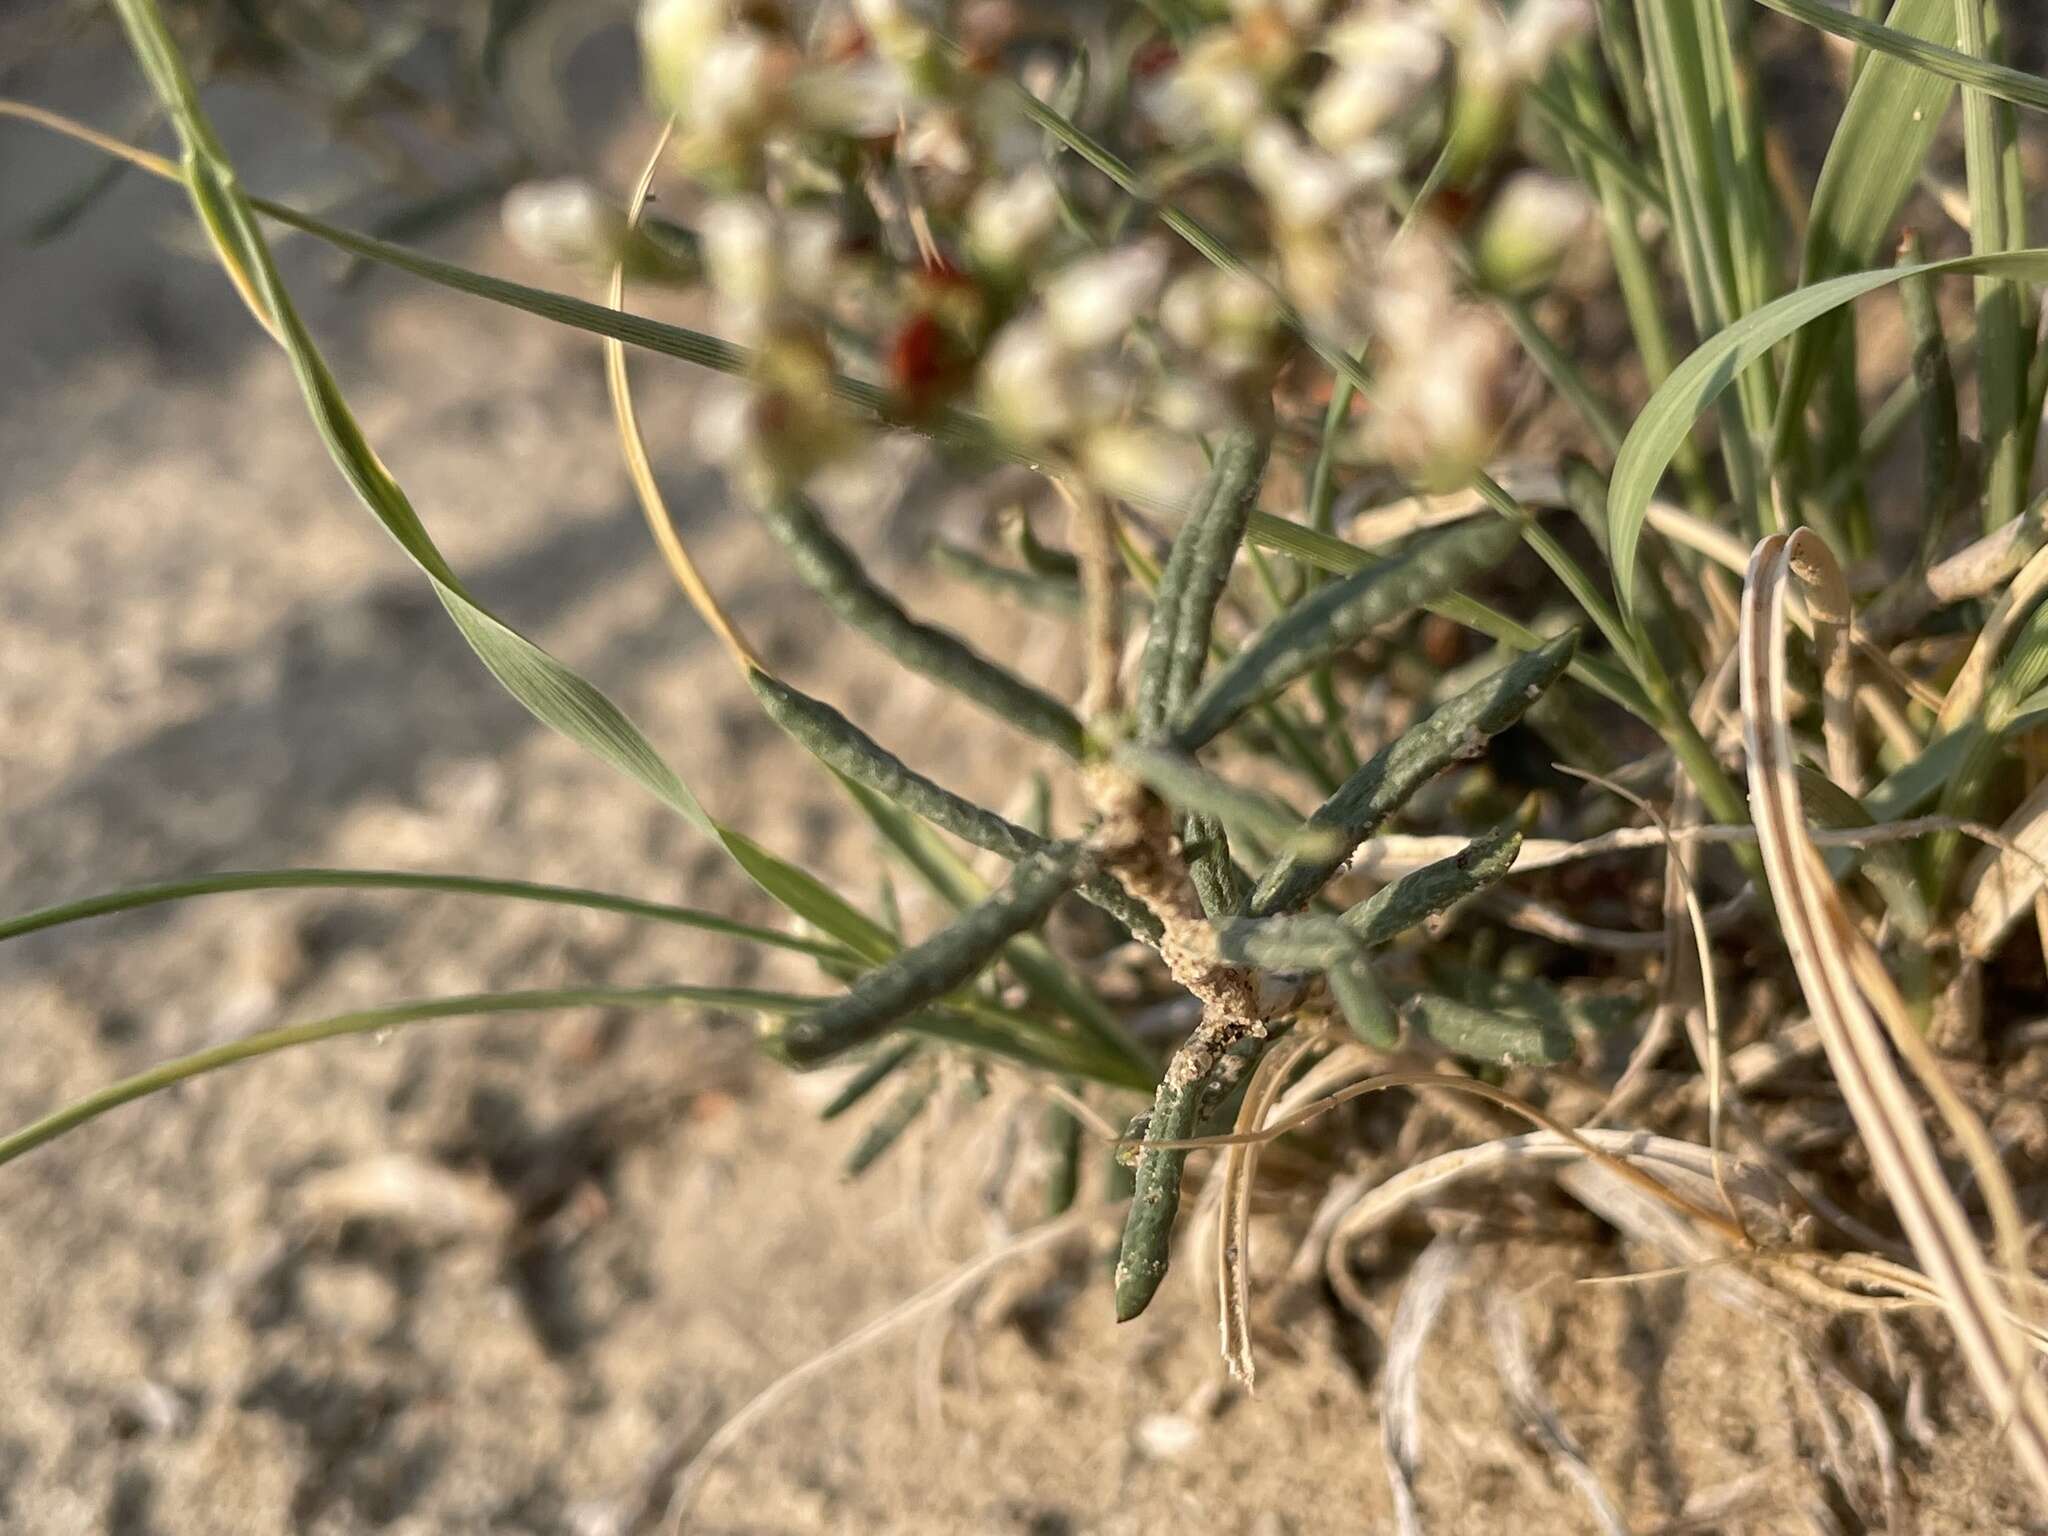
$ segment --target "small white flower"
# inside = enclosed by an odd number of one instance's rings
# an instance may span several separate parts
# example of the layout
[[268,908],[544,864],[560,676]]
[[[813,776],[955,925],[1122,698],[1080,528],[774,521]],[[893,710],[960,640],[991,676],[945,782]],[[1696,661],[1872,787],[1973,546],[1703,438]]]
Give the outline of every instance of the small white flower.
[[775,252],[775,213],[765,200],[754,197],[737,197],[720,200],[705,210],[699,222],[707,275],[713,289],[722,299],[743,304],[759,304],[772,297],[778,285]]
[[1028,316],[1005,327],[990,347],[982,364],[979,383],[981,399],[992,423],[1005,438],[1024,444],[1046,443],[1064,435],[1076,422],[1068,353],[1039,317]]
[[1136,491],[1170,502],[1183,501],[1196,491],[1199,471],[1186,453],[1177,451],[1179,445],[1160,431],[1133,423],[1100,427],[1088,433],[1077,449],[1082,467],[1093,480],[1109,488]]
[[721,303],[724,321],[734,335],[758,342],[767,330],[794,311],[826,304],[834,295],[839,279],[839,227],[829,215],[812,209],[778,210],[759,197],[732,197],[710,205],[699,221],[707,280]]
[[926,111],[911,124],[901,143],[899,155],[905,165],[924,172],[963,179],[973,172],[976,159],[976,147],[967,125],[956,111],[949,110]]
[[1267,88],[1235,33],[1219,29],[1206,34],[1191,47],[1155,98],[1153,111],[1163,127],[1176,138],[1189,139],[1205,133],[1227,143],[1235,143],[1265,109]]
[[1376,375],[1375,409],[1367,431],[1374,451],[1402,470],[1423,490],[1447,489],[1461,483],[1492,454],[1503,425],[1514,354],[1512,340],[1490,312],[1467,306],[1442,318],[1427,348],[1406,352],[1390,351]]
[[1378,137],[1406,117],[1421,103],[1442,73],[1447,52],[1442,34],[1419,15],[1380,16],[1368,14],[1344,21],[1332,29],[1325,45],[1335,66],[1310,99],[1303,120],[1314,140],[1331,152],[1341,152]]
[[1304,229],[1321,225],[1332,219],[1355,188],[1355,178],[1343,163],[1313,148],[1298,137],[1292,127],[1279,118],[1262,119],[1245,138],[1243,159],[1246,176],[1264,197],[1273,216],[1283,228]]
[[1054,277],[1043,298],[1047,319],[1059,341],[1076,352],[1105,347],[1122,336],[1158,293],[1165,274],[1166,257],[1157,245],[1145,244],[1121,249],[1073,263]]
[[884,60],[870,56],[808,69],[791,82],[791,96],[795,112],[811,127],[853,138],[876,139],[894,133],[909,101],[900,72]]
[[1192,268],[1173,281],[1162,296],[1160,314],[1161,326],[1175,342],[1191,351],[1200,351],[1207,347],[1214,337],[1216,328],[1208,272]]
[[931,43],[934,27],[939,19],[939,7],[910,0],[854,0],[854,10],[862,26],[885,56],[900,63],[910,63],[920,58]]
[[1193,269],[1174,281],[1161,301],[1161,325],[1176,343],[1199,356],[1218,374],[1226,377],[1249,372],[1271,359],[1273,337],[1281,317],[1277,298],[1267,285],[1251,274],[1204,269]]
[[1513,67],[1522,78],[1533,81],[1539,79],[1560,50],[1573,41],[1592,32],[1595,18],[1588,0],[1523,0],[1510,23],[1507,51]]
[[719,379],[713,382],[701,394],[693,416],[693,435],[698,453],[708,462],[725,467],[740,463],[747,450],[753,412],[752,394],[749,388],[736,380]]
[[1059,216],[1058,193],[1049,173],[1042,165],[1033,165],[1005,180],[987,182],[975,193],[966,214],[966,244],[975,259],[986,267],[1009,272],[1021,266],[1054,229]]
[[711,140],[748,134],[772,120],[777,94],[773,87],[773,46],[768,38],[754,29],[736,29],[720,35],[707,46],[684,99],[676,103],[684,122],[697,134]]
[[672,109],[680,108],[695,87],[704,55],[714,40],[733,23],[730,0],[647,0],[638,14],[638,34],[649,78],[658,96]]
[[1306,33],[1320,21],[1324,7],[1323,0],[1230,0],[1231,13],[1241,22],[1256,22],[1270,18],[1293,32]]
[[1595,214],[1591,198],[1578,183],[1538,171],[1522,171],[1511,177],[1495,196],[1486,213],[1476,248],[1477,267],[1484,282],[1506,292],[1523,292],[1549,282],[1565,257],[1587,231]]
[[1174,374],[1166,377],[1155,387],[1150,403],[1151,413],[1161,426],[1184,437],[1216,431],[1231,425],[1236,420],[1227,391],[1213,381],[1188,374]]
[[501,208],[501,224],[509,240],[523,253],[536,260],[561,263],[601,264],[614,259],[626,234],[625,215],[588,183],[574,178],[523,183],[508,191]]

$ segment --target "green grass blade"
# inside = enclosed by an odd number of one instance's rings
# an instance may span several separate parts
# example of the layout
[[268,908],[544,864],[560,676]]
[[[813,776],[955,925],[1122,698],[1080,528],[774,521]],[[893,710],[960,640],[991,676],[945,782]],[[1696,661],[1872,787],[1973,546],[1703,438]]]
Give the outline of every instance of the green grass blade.
[[859,1070],[820,1112],[820,1119],[828,1121],[838,1117],[856,1105],[922,1049],[921,1043],[912,1039],[879,1051]]
[[347,1012],[316,1021],[262,1031],[168,1061],[109,1085],[0,1138],[0,1166],[119,1107],[188,1080],[301,1045],[392,1030],[410,1024],[454,1018],[592,1007],[642,1007],[677,1003],[787,1017],[816,1008],[825,999],[737,988],[668,985],[647,987],[592,987],[472,994]]
[[569,886],[436,873],[344,868],[312,868],[224,872],[138,886],[38,909],[0,922],[0,941],[83,920],[217,894],[290,889],[396,889],[490,896],[524,901],[569,905],[683,926],[829,959],[848,959],[849,952],[838,943],[825,943],[741,922],[709,912]]
[[371,449],[283,285],[248,200],[208,122],[153,0],[121,0],[119,12],[138,56],[179,132],[187,189],[232,281],[286,352],[317,430],[357,495],[426,576],[461,634],[500,683],[536,717],[627,774],[694,824],[716,837],[751,876],[779,901],[854,950],[878,961],[895,951],[887,933],[808,875],[715,821],[648,740],[603,693],[499,619],[468,593],[430,536],[408,498]]
[[[1733,137],[1738,87],[1730,72],[1721,0],[1635,0],[1664,183],[1670,192],[1674,235],[1696,331],[1704,337],[1720,332],[1752,305],[1745,302],[1753,282],[1743,272],[1755,263],[1737,241],[1757,233],[1743,213],[1751,198],[1731,177],[1750,175],[1744,149]],[[1755,372],[1740,380],[1740,415],[1723,418],[1724,456],[1739,506],[1757,507],[1756,440],[1771,426],[1770,383]]]
[[[1984,276],[1976,280],[1980,430],[1987,468],[1983,523],[1988,533],[2019,516],[2025,493],[2021,414],[2030,334],[2024,327],[2020,289],[2011,280]],[[1963,102],[1972,248],[1979,255],[2016,250],[2025,244],[2023,203],[2008,198],[2008,158],[2014,151],[2001,104],[1979,89],[1965,88]],[[1992,55],[1991,27],[1996,23],[1995,0],[1952,0],[1961,51],[1984,60]]]
[[[1899,292],[1912,346],[1911,384],[1915,394],[1921,430],[1922,470],[1920,562],[1931,565],[1940,548],[1949,515],[1958,499],[1956,484],[1961,474],[1959,418],[1955,377],[1931,280],[1923,275],[1903,281]],[[1909,231],[1899,255],[1905,265],[1923,265],[1924,258],[1917,235]]]
[[905,1134],[928,1106],[937,1088],[937,1076],[927,1070],[920,1077],[906,1084],[876,1119],[866,1128],[847,1159],[844,1170],[846,1179],[857,1179],[877,1163]]
[[1650,501],[1675,449],[1699,415],[1724,392],[1742,366],[1803,327],[1862,296],[1919,274],[1988,274],[2039,282],[2048,279],[2048,248],[1961,257],[1926,264],[1848,274],[1791,292],[1703,343],[1673,373],[1638,416],[1618,458],[1610,487],[1610,555],[1617,591],[1626,612],[1633,613],[1637,550]]
[[2048,111],[2048,79],[1986,60],[1874,22],[1826,4],[1824,0],[1754,0],[1757,4],[1885,55],[1907,61],[1917,67],[2015,105]]
[[888,931],[811,875],[753,841],[744,834],[721,824],[716,828],[720,842],[742,869],[770,896],[784,908],[876,965],[893,957],[900,948]]
[[1671,207],[1663,188],[1612,136],[1598,132],[1574,102],[1550,84],[1540,83],[1528,87],[1524,99],[1570,148],[1593,162],[1633,199],[1668,219]]
[[[1954,83],[1882,53],[1865,59],[1835,130],[1814,191],[1801,260],[1801,286],[1868,266],[1880,255],[1886,237],[1920,173],[1954,91]],[[1782,458],[1841,325],[1827,322],[1801,330],[1792,339],[1780,403],[1774,457]],[[1955,0],[1895,0],[1885,24],[1907,34],[1947,45],[1956,39]]]

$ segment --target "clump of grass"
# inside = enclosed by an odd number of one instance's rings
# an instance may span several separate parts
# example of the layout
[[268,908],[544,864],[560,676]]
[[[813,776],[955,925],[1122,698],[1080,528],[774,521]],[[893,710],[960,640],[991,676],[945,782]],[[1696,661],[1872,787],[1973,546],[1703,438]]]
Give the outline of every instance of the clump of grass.
[[[2048,83],[2007,66],[1994,0],[1896,0],[1883,22],[1807,0],[1760,0],[1791,23],[1711,0],[1221,5],[1168,0],[1062,21],[994,7],[649,0],[639,30],[662,139],[624,206],[576,183],[521,188],[507,215],[514,236],[609,283],[608,304],[486,276],[245,191],[156,0],[117,0],[121,22],[182,151],[176,164],[18,103],[5,107],[185,185],[226,274],[290,361],[336,465],[417,566],[486,668],[524,705],[689,819],[790,915],[787,933],[616,896],[468,877],[368,871],[260,871],[131,890],[25,915],[0,937],[189,895],[324,882],[579,903],[805,953],[822,983],[802,997],[680,985],[434,1000],[273,1031],[140,1074],[0,1140],[0,1162],[168,1083],[301,1042],[463,1013],[636,1003],[753,1010],[766,1052],[797,1069],[852,1064],[828,1117],[880,1101],[852,1153],[858,1173],[913,1126],[953,1053],[1049,1086],[1047,1208],[1058,1218],[1082,1191],[1083,1121],[1136,1108],[1114,1308],[1135,1318],[1168,1277],[1193,1152],[1225,1147],[1216,1256],[1226,1357],[1250,1380],[1246,1250],[1257,1147],[1369,1092],[1476,1098],[1394,1188],[1420,1190],[1496,1165],[1463,1146],[1505,1112],[1543,1129],[1511,1146],[1604,1169],[1802,1303],[1864,1289],[1943,1306],[2025,1472],[2048,1493],[2028,1201],[1929,1040],[1947,1033],[1995,1066],[2046,981],[2027,964],[1989,969],[2029,912],[2048,943],[2040,725],[2048,714],[2048,523],[2031,488],[2048,364],[2033,297],[2048,251],[2028,247],[2016,108],[2048,108]],[[664,558],[770,718],[842,785],[892,858],[954,914],[917,939],[714,814],[615,705],[482,606],[377,458],[270,261],[266,219],[447,288],[601,336],[627,465]],[[703,581],[667,512],[630,398],[629,346],[723,374],[698,440],[824,610],[893,662],[978,706],[991,740],[1066,778],[1077,812],[1029,827],[974,801],[761,659]],[[917,614],[874,576],[810,489],[888,430],[933,437],[967,473],[1022,463],[1048,482],[1007,549],[943,544],[943,570],[1075,625],[1088,673],[1079,697]],[[1873,1171],[1859,1183],[1796,1105],[1746,1102],[1738,1063],[1772,1033],[1771,1009],[1722,1006],[1772,988],[1803,998]],[[1778,175],[1785,130],[1758,95],[1760,47],[1818,48],[1800,22],[1854,43],[1844,106],[1810,197]],[[1889,400],[1865,412],[1854,301],[1896,288],[1911,334]],[[1900,227],[1957,96],[1968,232]],[[1722,1164],[1725,1126],[1831,1236],[1764,1250],[1750,1237],[1760,1184]],[[1073,897],[1144,954],[1142,997],[1105,984],[1107,946],[1062,952],[1039,931]],[[722,331],[708,336],[631,313],[627,278],[705,288]],[[1386,1443],[1405,1499],[1416,1456],[1405,1353]],[[1626,322],[1625,358],[1584,345],[1575,316],[1613,304]],[[1140,1035],[1140,1006],[1179,995],[1196,1011],[1177,1041]],[[1967,1192],[1947,1176],[1921,1119],[1923,1098],[1972,1165]],[[1942,306],[1944,275],[1975,281],[1973,337]],[[1974,350],[1978,443],[1965,443],[1956,380]],[[1650,1140],[1573,1128],[1626,1105]],[[1869,1256],[1895,1220],[1920,1268]],[[1898,435],[1917,436],[1923,476],[1889,472]],[[1692,844],[1654,900],[1638,877]],[[1431,1291],[1402,1333],[1415,1352],[1441,1294]],[[1335,1264],[1365,1219],[1325,1223]],[[1814,636],[1812,666],[1785,644],[1794,618]],[[1670,1069],[1674,1019],[1699,1061]],[[673,219],[642,217],[657,180]],[[1007,867],[989,880],[960,844]]]

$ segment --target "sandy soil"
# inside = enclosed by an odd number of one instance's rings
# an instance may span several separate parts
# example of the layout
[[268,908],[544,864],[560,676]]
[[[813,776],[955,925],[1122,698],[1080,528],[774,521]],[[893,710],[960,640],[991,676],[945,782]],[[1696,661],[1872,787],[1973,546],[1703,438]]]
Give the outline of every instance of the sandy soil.
[[[754,1060],[737,1021],[614,1017],[454,1024],[284,1055],[125,1110],[0,1172],[0,1528],[26,1532],[617,1533],[646,1528],[676,1466],[760,1387],[993,1244],[1029,1211],[982,1200],[1036,1114],[1022,1097],[950,1105],[907,1150],[852,1186],[837,1173],[858,1128],[816,1123],[817,1090]],[[210,268],[168,248],[188,237],[179,199],[137,180],[66,242],[0,264],[0,875],[9,910],[177,872],[293,863],[428,867],[577,882],[766,918],[764,905],[694,833],[623,780],[532,725],[477,667],[408,566],[346,492],[304,420],[291,379]],[[1264,1371],[1256,1399],[1220,1389],[1210,1304],[1189,1264],[1137,1325],[1109,1324],[1101,1226],[801,1385],[716,1465],[696,1528],[715,1532],[1311,1533],[1394,1529],[1379,1420],[1384,1334],[1419,1242],[1362,1256],[1373,1326],[1277,1276],[1317,1190],[1301,1189],[1261,1228]],[[1512,1191],[1480,1222],[1422,1367],[1421,1527],[1433,1532],[1596,1529],[1588,1503],[1505,1398],[1485,1309],[1506,1297],[1523,1319],[1538,1380],[1632,1530],[1856,1530],[2023,1530],[2018,1493],[1935,1334],[1844,1321],[1803,1348],[1721,1304],[1698,1277],[1587,1289],[1574,1280],[1656,1266],[1658,1256]],[[287,266],[372,438],[473,586],[624,703],[723,817],[870,890],[874,851],[795,751],[763,722],[652,556],[625,488],[588,339],[384,278],[337,297],[325,253],[292,247]],[[438,897],[236,896],[22,941],[0,955],[0,1116],[10,1125],[124,1072],[255,1026],[399,998],[510,985],[773,978],[721,941],[581,914]],[[834,631],[689,458],[693,379],[680,365],[642,363],[643,412],[712,578],[780,663],[966,789],[1004,799],[1028,757]],[[0,222],[11,226],[87,163],[15,128],[0,135]],[[873,514],[848,523],[927,613],[985,627],[985,605],[886,555],[900,544]],[[1070,658],[1043,622],[978,631],[1034,675],[1070,682]],[[250,182],[279,188],[314,173],[236,112]],[[107,61],[44,84],[82,112],[101,108]],[[1888,1492],[1863,1403],[1897,1449]],[[517,271],[487,238],[465,254]]]

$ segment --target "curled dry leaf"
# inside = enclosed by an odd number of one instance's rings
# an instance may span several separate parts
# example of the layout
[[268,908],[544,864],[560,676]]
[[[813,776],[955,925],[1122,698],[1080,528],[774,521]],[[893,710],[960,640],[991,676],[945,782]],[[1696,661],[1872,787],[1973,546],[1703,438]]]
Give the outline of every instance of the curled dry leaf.
[[414,1237],[432,1240],[501,1235],[509,1230],[515,1215],[510,1200],[481,1175],[466,1174],[413,1154],[395,1153],[371,1157],[308,1177],[297,1191],[299,1208],[306,1218],[318,1224],[365,1222],[400,1229]]

